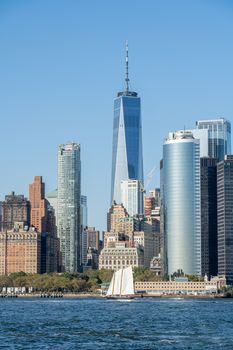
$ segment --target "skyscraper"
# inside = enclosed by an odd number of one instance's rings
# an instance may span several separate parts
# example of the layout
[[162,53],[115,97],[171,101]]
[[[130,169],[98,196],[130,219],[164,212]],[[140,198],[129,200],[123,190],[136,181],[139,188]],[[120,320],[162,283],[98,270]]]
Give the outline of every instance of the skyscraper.
[[172,274],[178,270],[183,270],[184,273],[201,275],[201,223],[200,200],[200,153],[199,140],[194,138],[192,133],[187,131],[178,131],[180,132],[170,133],[165,140],[163,147],[162,178],[161,189],[164,220],[165,239],[168,270],[168,275]]
[[[125,91],[119,92],[114,102],[113,140],[112,155],[112,168],[111,191],[111,205],[114,201],[118,204],[122,203],[121,194],[121,181],[126,180],[139,180],[143,185],[143,167],[142,144],[141,110],[141,103],[140,98],[137,93],[129,90],[128,61],[128,47],[126,47],[126,62]],[[143,200],[141,205],[143,208]]]
[[65,144],[59,145],[58,150],[58,213],[57,222],[58,236],[60,240],[63,263],[65,271],[74,272],[78,270],[80,266],[80,216],[81,190],[81,172],[80,149],[80,145],[76,143],[69,143]]
[[140,182],[139,180],[125,180],[121,182],[121,190],[122,192],[121,197],[123,206],[125,207],[130,216],[134,216],[139,214],[143,214],[142,202],[143,200],[143,193]]
[[208,129],[208,152],[209,157],[216,158],[220,161],[224,160],[224,156],[231,154],[231,125],[229,121],[223,118],[218,119],[197,121],[196,123],[197,129]]
[[218,275],[225,275],[227,284],[233,284],[233,214],[232,216],[233,210],[233,156],[225,156],[225,159],[217,164],[217,205],[218,233]]
[[212,276],[216,276],[218,271],[217,254],[217,158],[204,157],[200,159],[201,163],[200,162],[201,167],[200,171],[201,177],[201,240],[202,262],[202,275]]
[[46,232],[47,230],[46,226],[47,222],[47,202],[45,198],[45,185],[42,181],[42,176],[36,176],[35,175],[33,184],[29,184],[29,199],[31,206],[31,225],[35,227],[39,232]]

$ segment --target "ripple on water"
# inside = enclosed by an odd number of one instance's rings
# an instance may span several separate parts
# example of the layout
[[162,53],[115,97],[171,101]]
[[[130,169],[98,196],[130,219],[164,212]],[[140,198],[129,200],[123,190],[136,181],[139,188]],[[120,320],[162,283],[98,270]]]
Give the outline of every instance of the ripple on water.
[[146,299],[141,299],[128,303],[110,301],[99,299],[64,299],[60,300],[42,299],[16,299],[8,300],[2,299],[0,303],[0,315],[1,319],[0,338],[0,349],[46,349],[113,350],[154,350],[180,350],[184,349],[201,350],[233,349],[233,334],[232,330],[233,316],[231,305],[233,301],[224,300]]

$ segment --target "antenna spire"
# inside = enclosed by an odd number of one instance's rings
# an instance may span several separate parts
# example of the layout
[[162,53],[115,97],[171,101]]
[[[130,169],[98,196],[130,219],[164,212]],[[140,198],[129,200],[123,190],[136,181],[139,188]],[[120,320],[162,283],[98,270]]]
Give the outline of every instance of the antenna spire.
[[130,91],[129,90],[129,77],[128,62],[128,41],[126,41],[126,73],[125,78],[126,88],[126,92]]

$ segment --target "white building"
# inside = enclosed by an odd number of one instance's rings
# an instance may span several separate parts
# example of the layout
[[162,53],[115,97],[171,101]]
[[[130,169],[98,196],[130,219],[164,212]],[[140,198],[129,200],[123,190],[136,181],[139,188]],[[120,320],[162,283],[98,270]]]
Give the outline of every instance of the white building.
[[141,249],[134,247],[127,247],[125,242],[118,242],[114,248],[103,248],[100,254],[99,259],[99,269],[109,269],[117,271],[121,268],[125,268],[130,266],[134,267],[138,267],[143,266],[143,252]]

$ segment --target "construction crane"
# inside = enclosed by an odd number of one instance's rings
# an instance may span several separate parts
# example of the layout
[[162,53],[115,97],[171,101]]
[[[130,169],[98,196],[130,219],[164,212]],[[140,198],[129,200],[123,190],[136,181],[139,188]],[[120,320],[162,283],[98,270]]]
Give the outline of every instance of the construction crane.
[[146,193],[146,191],[153,178],[155,174],[156,168],[156,164],[149,172],[147,175],[145,183],[145,186],[143,186],[143,185],[140,181],[140,191],[144,193]]

